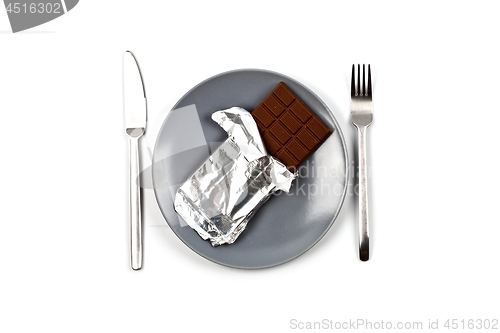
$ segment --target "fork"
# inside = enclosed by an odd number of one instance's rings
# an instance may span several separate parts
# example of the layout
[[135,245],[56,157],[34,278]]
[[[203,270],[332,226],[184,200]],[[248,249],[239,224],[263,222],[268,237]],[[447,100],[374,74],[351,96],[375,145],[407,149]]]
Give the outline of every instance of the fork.
[[358,175],[359,179],[358,183],[359,189],[358,212],[359,216],[359,257],[361,261],[369,261],[369,235],[368,212],[367,177],[366,156],[366,134],[367,128],[371,125],[373,118],[371,76],[370,65],[368,65],[368,71],[367,86],[365,86],[365,66],[363,63],[363,80],[361,85],[360,74],[360,66],[358,63],[357,86],[355,82],[355,65],[352,66],[351,89],[351,121],[358,131]]

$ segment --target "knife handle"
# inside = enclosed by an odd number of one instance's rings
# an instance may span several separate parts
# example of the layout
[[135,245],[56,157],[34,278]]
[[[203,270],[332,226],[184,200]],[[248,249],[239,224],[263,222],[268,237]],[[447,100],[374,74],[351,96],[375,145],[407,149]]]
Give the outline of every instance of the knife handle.
[[141,207],[140,185],[139,172],[139,136],[136,137],[130,136],[130,216],[131,238],[131,265],[132,269],[137,270],[141,269],[142,265],[142,230]]

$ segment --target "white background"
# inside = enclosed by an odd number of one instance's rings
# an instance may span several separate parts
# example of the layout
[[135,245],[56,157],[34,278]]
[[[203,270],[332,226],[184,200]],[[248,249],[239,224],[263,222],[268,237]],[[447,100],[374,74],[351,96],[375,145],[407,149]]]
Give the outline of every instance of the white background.
[[[446,319],[499,319],[498,242],[500,232],[498,135],[500,78],[499,3],[491,1],[347,2],[237,2],[97,1],[85,0],[63,17],[22,33],[11,34],[7,14],[0,9],[0,75],[1,147],[0,332],[216,332],[232,330],[243,332],[292,332],[290,321],[346,321],[359,318],[377,322],[419,321],[438,320],[441,328]],[[136,52],[146,83],[150,120],[161,118],[185,92],[208,77],[235,68],[259,68],[273,70],[299,80],[321,97],[333,112],[343,130],[352,159],[355,132],[349,120],[350,66],[354,63],[371,63],[373,70],[375,120],[369,135],[369,156],[371,171],[372,258],[366,263],[357,260],[356,207],[350,194],[337,220],[326,236],[306,254],[282,266],[254,271],[232,269],[209,262],[188,249],[165,224],[151,190],[145,191],[145,268],[137,272],[130,270],[128,242],[128,149],[122,114],[121,56],[127,48]],[[142,139],[144,151],[154,138]]]

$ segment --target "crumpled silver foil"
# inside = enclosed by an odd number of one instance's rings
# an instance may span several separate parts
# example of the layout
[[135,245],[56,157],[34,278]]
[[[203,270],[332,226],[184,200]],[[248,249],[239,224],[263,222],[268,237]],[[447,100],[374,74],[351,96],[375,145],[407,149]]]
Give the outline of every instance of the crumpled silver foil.
[[268,155],[259,133],[256,123],[249,112],[241,108],[235,107],[229,109],[216,112],[212,114],[212,119],[220,125],[228,134],[228,138],[196,171],[179,189],[176,193],[174,203],[175,211],[205,240],[209,239],[213,246],[234,242],[245,228],[253,213],[264,203],[269,199],[271,194],[278,190],[288,191],[297,175],[291,172],[279,161]]

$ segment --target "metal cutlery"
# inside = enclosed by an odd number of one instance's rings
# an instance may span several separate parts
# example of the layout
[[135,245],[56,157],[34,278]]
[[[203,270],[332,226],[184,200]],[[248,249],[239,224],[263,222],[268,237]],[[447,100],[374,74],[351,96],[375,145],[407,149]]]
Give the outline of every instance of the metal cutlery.
[[139,140],[146,130],[147,112],[147,101],[141,72],[135,57],[130,51],[125,51],[123,58],[123,90],[125,121],[126,132],[130,140],[130,217],[131,239],[131,268],[138,271],[142,266],[142,229],[141,206],[140,181],[139,174],[140,170],[139,151]]
[[367,128],[371,125],[373,118],[371,75],[370,65],[368,65],[368,72],[367,85],[365,85],[365,66],[363,63],[363,73],[362,84],[360,78],[360,66],[358,63],[357,78],[357,85],[355,78],[355,65],[352,66],[351,89],[351,120],[353,124],[357,129],[358,133],[358,154],[359,200],[358,204],[359,232],[359,257],[361,261],[369,261],[369,232],[368,209],[367,176],[366,149],[366,134]]

